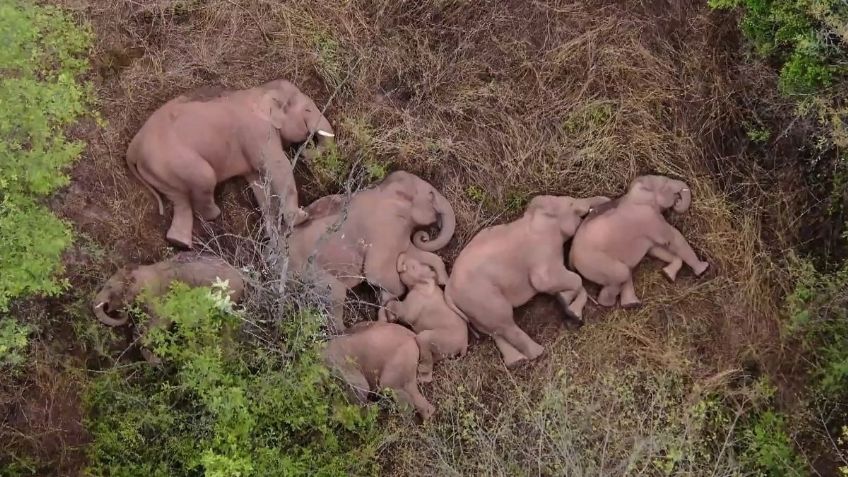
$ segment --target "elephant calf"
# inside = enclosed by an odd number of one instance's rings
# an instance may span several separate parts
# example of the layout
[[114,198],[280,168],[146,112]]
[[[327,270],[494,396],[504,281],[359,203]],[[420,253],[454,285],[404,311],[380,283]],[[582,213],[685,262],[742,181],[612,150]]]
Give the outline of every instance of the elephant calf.
[[445,291],[446,302],[470,321],[479,330],[493,337],[506,365],[510,367],[528,359],[535,359],[543,353],[543,348],[515,324],[512,308],[525,304],[538,293],[554,294],[564,306],[567,316],[579,321],[587,298],[580,276],[566,269],[564,262],[563,245],[574,233],[584,216],[593,208],[610,201],[605,197],[577,199],[565,196],[537,196],[531,200],[524,215],[515,221],[485,229],[478,233],[460,253],[455,263]]
[[322,353],[323,362],[338,374],[352,387],[355,398],[361,403],[367,403],[369,393],[387,387],[396,391],[400,400],[413,406],[425,421],[431,417],[435,409],[420,392],[417,382],[417,369],[419,358],[419,347],[414,333],[403,326],[391,323],[373,322],[360,322],[348,328],[344,334],[331,339]]
[[436,282],[437,278],[435,270],[404,253],[398,257],[398,268],[402,282],[410,289],[403,301],[392,301],[387,306],[389,315],[394,315],[401,321],[411,326],[417,334],[416,339],[420,349],[419,382],[432,382],[432,371],[434,362],[457,355],[462,356],[466,353],[468,344],[468,323],[446,304],[443,291]]
[[[211,286],[218,279],[228,282],[230,299],[235,302],[240,301],[244,293],[244,281],[240,272],[220,258],[201,255],[190,252],[182,252],[167,260],[149,265],[127,266],[121,268],[108,280],[96,295],[93,302],[93,311],[98,320],[109,326],[122,326],[128,322],[129,316],[125,314],[119,318],[113,318],[110,314],[121,313],[125,306],[131,304],[143,291],[153,298],[166,293],[173,282],[178,281],[194,287],[203,286]],[[167,325],[153,315],[150,327]],[[145,352],[145,357],[151,359],[149,354]]]
[[699,259],[682,234],[665,220],[662,213],[670,208],[679,213],[687,212],[691,202],[691,191],[686,183],[661,176],[640,176],[633,181],[625,195],[615,200],[613,206],[595,212],[583,222],[576,232],[569,255],[569,264],[586,279],[602,286],[597,302],[603,306],[613,306],[619,298],[622,306],[627,308],[640,306],[640,301],[636,295],[632,277],[632,270],[647,254],[668,263],[663,272],[670,281],[674,281],[683,264],[687,264],[697,276],[701,276],[709,267],[708,263]]

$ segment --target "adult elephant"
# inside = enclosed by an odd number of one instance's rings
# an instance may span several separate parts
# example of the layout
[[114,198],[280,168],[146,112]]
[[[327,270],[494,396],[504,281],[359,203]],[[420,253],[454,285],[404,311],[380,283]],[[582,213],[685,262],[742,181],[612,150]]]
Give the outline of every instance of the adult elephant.
[[[332,316],[336,329],[343,330],[343,308],[346,291],[365,281],[380,288],[382,305],[403,294],[405,290],[397,268],[398,257],[402,253],[436,270],[439,284],[447,282],[447,272],[443,261],[432,252],[445,247],[453,236],[456,224],[454,211],[447,199],[430,184],[417,176],[404,171],[394,171],[375,186],[356,192],[345,206],[343,197],[338,195],[323,197],[306,208],[310,219],[294,228],[289,239],[289,253],[293,269],[298,272],[305,272],[310,262],[314,261],[317,278],[331,289]],[[441,229],[437,237],[431,239],[425,229],[435,224]],[[378,315],[382,322],[386,319],[385,311],[382,307]]]
[[477,329],[493,337],[507,367],[512,367],[521,362],[535,359],[543,353],[543,347],[518,327],[514,320],[514,308],[525,304],[539,293],[554,295],[560,301],[568,318],[582,325],[582,312],[587,297],[580,275],[565,269],[563,247],[565,242],[571,238],[584,216],[594,207],[607,203],[609,199],[602,196],[584,198],[545,195],[535,197],[531,200],[523,216],[512,222],[483,229],[470,241],[457,258],[445,290],[445,299],[448,305]]
[[586,279],[602,286],[597,302],[604,306],[614,306],[620,294],[620,302],[623,307],[637,307],[641,303],[636,295],[632,277],[632,269],[648,254],[669,264],[662,270],[669,280],[674,281],[684,262],[691,267],[696,276],[701,276],[709,267],[708,263],[699,259],[682,234],[665,220],[663,213],[670,208],[677,213],[686,213],[691,203],[691,190],[685,182],[658,175],[644,175],[636,178],[631,184],[626,194],[589,215],[578,229],[573,239],[569,257],[569,264]]
[[314,102],[289,81],[275,80],[254,88],[235,91],[204,88],[171,100],[153,113],[132,140],[128,148],[126,160],[131,171],[156,196],[160,214],[164,214],[162,201],[157,190],[166,196],[174,205],[174,214],[166,239],[179,247],[192,248],[193,211],[206,220],[215,220],[221,213],[212,196],[217,184],[235,176],[244,176],[249,182],[264,213],[271,211],[259,182],[260,174],[267,174],[273,195],[280,198],[287,223],[293,225],[305,221],[306,213],[298,207],[298,198],[291,165],[283,149],[291,144],[304,141],[314,134],[317,142],[316,150],[311,150],[309,155],[315,155],[330,144],[334,135],[331,125]]

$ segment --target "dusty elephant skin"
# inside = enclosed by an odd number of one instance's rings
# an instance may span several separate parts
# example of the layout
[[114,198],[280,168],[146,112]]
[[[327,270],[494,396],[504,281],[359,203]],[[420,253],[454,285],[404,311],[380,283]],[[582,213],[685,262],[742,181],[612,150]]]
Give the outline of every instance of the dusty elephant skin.
[[398,268],[402,282],[410,289],[403,301],[392,301],[387,306],[389,318],[395,317],[400,321],[409,325],[415,331],[420,350],[419,382],[432,382],[432,371],[434,363],[446,358],[465,355],[468,344],[468,323],[446,304],[442,289],[438,286],[436,274],[432,268],[402,253],[398,259]]
[[[136,298],[144,293],[151,297],[156,297],[165,294],[173,282],[178,281],[194,287],[213,285],[218,279],[228,282],[230,299],[235,302],[240,301],[244,294],[244,281],[239,271],[223,260],[216,257],[204,256],[189,252],[182,252],[168,260],[149,265],[129,266],[122,267],[107,281],[95,296],[92,305],[93,311],[98,320],[109,326],[121,326],[126,324],[130,318],[126,315],[116,319],[111,314],[120,313],[125,306],[131,304]],[[149,329],[158,326],[167,326],[167,323],[152,314]],[[145,357],[151,359],[149,353],[145,353]]]
[[[385,304],[403,294],[405,290],[397,269],[397,258],[402,252],[436,270],[439,283],[444,284],[448,278],[443,260],[432,252],[446,246],[454,234],[456,222],[453,209],[445,197],[426,181],[405,171],[397,171],[390,174],[378,185],[355,193],[346,207],[341,195],[328,196],[317,200],[306,209],[311,219],[294,228],[289,239],[289,249],[292,267],[296,272],[305,272],[313,257],[319,282],[330,288],[334,326],[339,330],[343,329],[343,307],[347,289],[352,288],[366,280],[381,289],[381,305]],[[440,231],[437,237],[430,239],[426,232],[420,229],[438,223]],[[385,310],[381,308],[379,316],[385,322]]]
[[580,276],[564,267],[563,245],[573,234],[589,210],[609,201],[605,196],[579,199],[563,196],[538,196],[531,200],[522,218],[510,223],[487,228],[478,233],[462,251],[455,262],[445,293],[447,303],[467,318],[476,328],[493,337],[506,365],[510,367],[523,361],[535,359],[543,353],[544,349],[515,324],[512,309],[526,303],[538,293],[556,295],[570,317],[579,321],[587,298]]
[[354,397],[361,403],[367,403],[369,392],[388,387],[396,391],[401,400],[413,406],[424,419],[429,419],[436,410],[419,391],[417,380],[417,370],[419,358],[419,349],[415,334],[403,326],[391,323],[371,322],[361,322],[347,329],[347,333],[330,340],[322,353],[325,364],[336,372],[351,386]]
[[131,141],[125,156],[129,169],[156,197],[161,215],[164,208],[157,190],[166,196],[174,205],[174,215],[166,238],[178,247],[192,248],[193,212],[206,220],[215,220],[221,213],[213,198],[215,185],[236,176],[244,176],[250,184],[262,211],[270,214],[271,209],[260,183],[260,173],[268,176],[273,196],[280,199],[287,224],[298,224],[306,218],[306,213],[299,208],[296,187],[291,164],[285,154],[284,147],[307,139],[314,132],[318,147],[309,154],[314,155],[329,145],[334,136],[332,128],[315,103],[289,81],[275,80],[255,88],[233,91],[222,91],[203,88],[171,100],[153,113]]
[[645,256],[650,255],[668,264],[662,271],[670,281],[674,281],[684,262],[700,277],[709,267],[708,263],[700,260],[680,232],[664,220],[663,212],[670,208],[677,213],[685,213],[691,204],[691,191],[686,183],[661,176],[639,176],[632,182],[626,194],[616,200],[616,206],[582,223],[575,235],[569,255],[569,264],[586,279],[602,286],[597,302],[604,306],[614,306],[620,294],[620,304],[624,307],[637,307],[641,303],[636,295],[631,272]]

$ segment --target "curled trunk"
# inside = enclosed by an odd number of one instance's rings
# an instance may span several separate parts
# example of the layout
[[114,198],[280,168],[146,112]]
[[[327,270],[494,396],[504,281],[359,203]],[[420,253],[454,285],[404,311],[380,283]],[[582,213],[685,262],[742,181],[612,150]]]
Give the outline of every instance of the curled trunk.
[[118,319],[110,317],[107,312],[109,305],[109,301],[96,300],[93,309],[94,314],[100,322],[108,326],[116,327],[125,325],[129,319],[127,316]]
[[419,249],[431,252],[438,250],[446,246],[453,236],[456,225],[456,220],[454,210],[446,198],[441,193],[435,192],[435,207],[438,217],[439,234],[434,239],[430,239],[429,234],[425,231],[417,231],[413,236],[413,244]]
[[678,189],[678,193],[679,197],[675,201],[673,206],[673,210],[677,213],[683,213],[687,211],[691,203],[691,191],[688,185],[681,181],[673,181],[674,186]]

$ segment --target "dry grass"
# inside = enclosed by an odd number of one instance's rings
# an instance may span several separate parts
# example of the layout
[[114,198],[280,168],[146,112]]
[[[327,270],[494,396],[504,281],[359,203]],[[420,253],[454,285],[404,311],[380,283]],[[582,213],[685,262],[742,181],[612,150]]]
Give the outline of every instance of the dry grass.
[[[273,78],[290,78],[322,106],[335,94],[327,115],[337,128],[342,156],[349,163],[378,164],[417,173],[442,189],[459,214],[456,239],[443,255],[449,263],[479,228],[515,218],[527,199],[542,192],[576,196],[620,194],[635,175],[651,172],[683,177],[692,185],[695,199],[689,214],[673,219],[698,251],[715,265],[716,273],[701,281],[683,273],[675,285],[661,280],[656,263],[641,267],[636,288],[646,305],[637,312],[589,310],[588,325],[576,333],[565,331],[554,303],[543,299],[519,311],[519,323],[547,347],[547,357],[512,374],[504,370],[490,341],[475,343],[466,358],[437,366],[436,383],[424,391],[441,410],[434,425],[418,429],[397,423],[383,455],[393,475],[548,474],[529,463],[560,457],[569,475],[613,472],[638,442],[664,430],[663,412],[683,419],[690,389],[723,385],[722,373],[738,368],[741,358],[762,360],[775,342],[780,291],[774,267],[761,241],[764,217],[771,216],[755,183],[744,183],[724,159],[732,133],[743,119],[733,57],[734,23],[708,12],[705,2],[559,1],[554,2],[368,1],[175,0],[171,1],[63,0],[91,22],[97,35],[94,80],[107,127],[82,131],[91,146],[74,172],[74,184],[62,198],[61,211],[107,252],[100,266],[103,279],[124,261],[154,261],[169,253],[163,238],[171,213],[158,217],[151,195],[127,174],[123,159],[127,144],[149,114],[167,100],[194,87],[213,84],[242,89]],[[206,239],[226,233],[253,236],[257,218],[244,183],[233,181],[218,194],[225,213],[206,233]],[[544,397],[561,377],[567,385],[550,420],[560,426],[555,434],[533,434],[539,427],[521,411]],[[605,391],[604,378],[627,388],[642,379],[651,385],[640,393],[673,395],[657,409],[642,409],[642,402],[618,406],[618,394]],[[296,167],[303,203],[339,189],[318,178],[307,164]],[[644,410],[647,421],[626,425],[621,409]],[[668,446],[648,445],[636,453],[646,459]],[[569,411],[568,402],[599,406]],[[746,198],[745,203],[731,201],[728,191]],[[527,464],[518,472],[507,464]],[[586,442],[585,453],[572,448]]]

